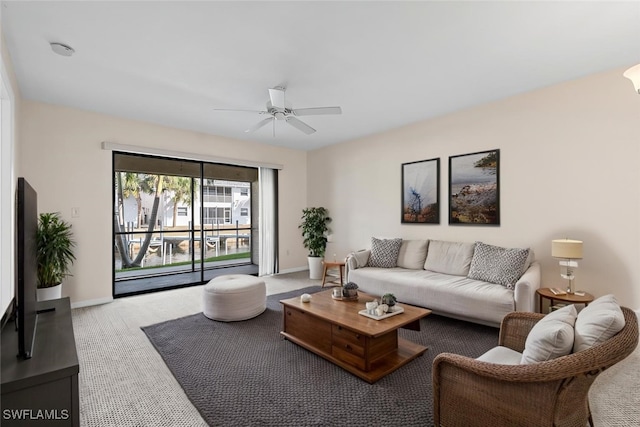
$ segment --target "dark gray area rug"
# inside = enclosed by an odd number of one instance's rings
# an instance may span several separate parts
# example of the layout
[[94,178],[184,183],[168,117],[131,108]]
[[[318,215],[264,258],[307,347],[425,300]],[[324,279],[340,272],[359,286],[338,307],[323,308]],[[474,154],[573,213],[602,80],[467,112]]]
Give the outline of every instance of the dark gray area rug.
[[317,286],[267,297],[267,311],[257,317],[246,321],[226,323],[209,320],[202,313],[149,326],[142,328],[201,415],[212,426],[420,426],[433,425],[431,368],[434,357],[444,351],[476,357],[497,344],[498,329],[433,315],[421,320],[421,331],[400,330],[400,336],[429,347],[425,354],[374,384],[369,384],[318,356],[282,338],[279,333],[282,327],[282,309],[280,300],[320,290]]

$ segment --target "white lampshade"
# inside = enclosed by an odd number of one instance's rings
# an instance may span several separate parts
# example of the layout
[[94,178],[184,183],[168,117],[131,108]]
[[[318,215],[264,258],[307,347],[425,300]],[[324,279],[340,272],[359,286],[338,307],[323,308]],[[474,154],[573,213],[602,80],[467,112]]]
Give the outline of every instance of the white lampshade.
[[571,259],[582,259],[583,253],[583,242],[578,240],[562,239],[552,240],[552,255],[554,258]]
[[636,91],[640,94],[640,64],[639,64],[630,68],[623,73],[623,76],[631,80],[633,84]]

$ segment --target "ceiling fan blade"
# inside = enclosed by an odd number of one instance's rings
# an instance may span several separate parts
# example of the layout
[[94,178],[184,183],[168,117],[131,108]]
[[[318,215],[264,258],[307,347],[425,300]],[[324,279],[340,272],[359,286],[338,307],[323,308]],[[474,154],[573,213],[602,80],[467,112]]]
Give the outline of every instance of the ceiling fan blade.
[[316,132],[316,130],[305,123],[292,116],[287,116],[285,120],[286,120],[287,123],[301,131],[309,135],[309,134]]
[[250,133],[255,131],[264,126],[270,122],[274,120],[274,118],[273,117],[269,117],[257,123],[251,127],[244,131],[247,133]]
[[254,110],[234,109],[215,109],[214,107],[213,111],[226,112],[245,112],[262,114],[266,114],[269,112],[262,110]]
[[342,114],[341,107],[316,107],[314,108],[308,108],[296,109],[292,110],[292,113],[297,116],[319,115]]
[[285,90],[279,86],[275,88],[269,89],[270,100],[272,106],[278,109],[285,110]]

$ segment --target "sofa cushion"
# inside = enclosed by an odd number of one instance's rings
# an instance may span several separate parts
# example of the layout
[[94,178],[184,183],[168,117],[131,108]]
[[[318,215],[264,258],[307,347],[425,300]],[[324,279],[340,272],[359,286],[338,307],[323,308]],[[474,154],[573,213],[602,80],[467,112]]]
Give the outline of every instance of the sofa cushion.
[[521,364],[528,364],[546,361],[570,354],[573,348],[574,336],[574,326],[577,316],[577,312],[574,305],[570,304],[558,310],[552,312],[536,323],[529,333],[525,342],[525,348],[522,355]]
[[473,255],[475,244],[473,243],[455,242],[435,240],[430,240],[427,256],[424,265],[424,269],[435,272],[460,276],[467,276]]
[[398,238],[390,239],[378,239],[372,236],[371,253],[368,260],[368,266],[373,267],[391,268],[396,267],[400,247],[402,243],[402,239]]
[[522,276],[524,267],[529,257],[529,249],[509,249],[491,245],[485,244],[481,242],[476,242],[474,252],[469,271],[468,277],[472,279],[486,281],[493,283],[497,283],[512,289],[519,278]]
[[617,334],[625,325],[624,315],[617,301],[613,295],[606,295],[597,299],[583,309],[578,316],[575,325],[575,337],[573,349],[574,352],[582,351],[605,341]]
[[429,240],[403,240],[399,250],[397,261],[397,266],[404,268],[417,270],[423,268],[426,259]]

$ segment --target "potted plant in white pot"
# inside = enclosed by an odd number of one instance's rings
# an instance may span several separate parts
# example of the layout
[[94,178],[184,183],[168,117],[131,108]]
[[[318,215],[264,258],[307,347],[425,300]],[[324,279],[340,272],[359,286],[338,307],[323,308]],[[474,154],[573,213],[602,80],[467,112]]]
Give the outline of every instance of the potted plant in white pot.
[[325,254],[327,241],[328,223],[332,221],[328,214],[328,210],[323,207],[312,207],[303,209],[302,222],[298,227],[302,230],[303,242],[304,246],[309,252],[308,258],[310,274],[310,279],[322,279],[322,262]]
[[70,275],[69,270],[75,259],[73,249],[75,245],[70,224],[63,220],[60,213],[40,213],[37,234],[37,278],[38,282],[37,297],[38,301],[61,298],[61,285],[64,278]]

